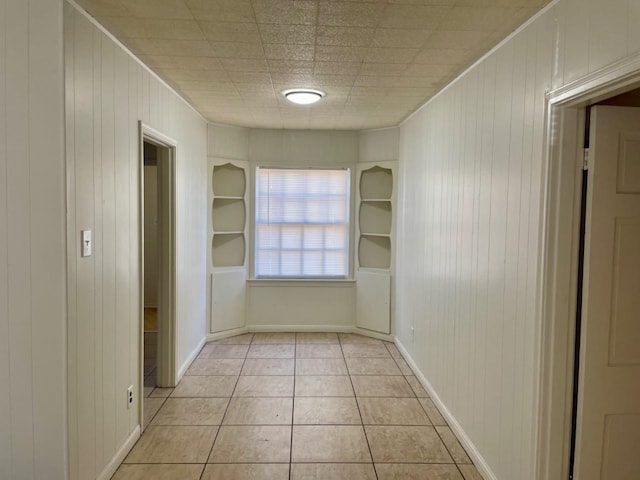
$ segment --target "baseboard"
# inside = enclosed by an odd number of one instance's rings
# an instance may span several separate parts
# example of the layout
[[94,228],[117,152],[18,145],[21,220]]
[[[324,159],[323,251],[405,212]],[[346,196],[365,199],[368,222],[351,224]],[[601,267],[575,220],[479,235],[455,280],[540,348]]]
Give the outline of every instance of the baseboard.
[[383,334],[352,326],[320,325],[251,325],[245,327],[219,332],[207,334],[206,342],[210,342],[223,339],[242,334],[249,333],[277,333],[288,332],[311,333],[315,332],[322,333],[354,333],[390,342],[395,341],[392,335]]
[[182,378],[191,364],[195,359],[206,343],[207,341],[207,337],[203,337],[196,347],[189,356],[183,363],[179,369],[177,373],[175,381],[176,386]]
[[249,331],[247,327],[235,328],[237,329],[228,330],[220,332],[212,333],[207,334],[206,341],[209,342],[223,339],[239,335],[248,333]]
[[96,479],[99,480],[108,480],[113,476],[120,465],[124,460],[139,438],[141,434],[141,429],[138,424],[111,460]]
[[474,464],[485,480],[498,480],[487,463],[457,420],[442,401],[433,387],[420,370],[417,365],[400,340],[396,336],[395,344],[424,388],[447,422],[450,428],[455,434],[467,452]]
[[350,333],[354,330],[352,326],[320,325],[251,325],[247,327],[250,333],[273,333],[290,332],[311,333],[315,332],[324,333]]

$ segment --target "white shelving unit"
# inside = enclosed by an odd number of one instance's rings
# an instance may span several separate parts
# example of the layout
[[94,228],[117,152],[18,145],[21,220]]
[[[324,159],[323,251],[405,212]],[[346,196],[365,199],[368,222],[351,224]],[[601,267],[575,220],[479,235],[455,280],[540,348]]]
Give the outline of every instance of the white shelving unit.
[[209,157],[208,168],[209,180],[209,207],[208,236],[210,248],[208,263],[211,298],[209,308],[210,332],[215,333],[243,327],[245,323],[245,296],[247,272],[247,219],[249,164],[243,161]]
[[391,284],[391,275],[393,270],[395,218],[394,219],[397,162],[359,163],[357,170],[357,188],[356,267],[357,287],[356,310],[356,325],[360,328],[386,334],[390,334]]

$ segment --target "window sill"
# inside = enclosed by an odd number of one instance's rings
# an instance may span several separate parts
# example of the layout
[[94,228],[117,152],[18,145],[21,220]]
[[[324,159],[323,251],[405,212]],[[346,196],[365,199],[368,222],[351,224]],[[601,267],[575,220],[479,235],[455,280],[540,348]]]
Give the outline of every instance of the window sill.
[[355,279],[346,278],[344,279],[322,279],[318,278],[312,279],[301,279],[284,278],[282,279],[270,278],[247,279],[247,285],[251,287],[323,287],[353,287],[356,283]]

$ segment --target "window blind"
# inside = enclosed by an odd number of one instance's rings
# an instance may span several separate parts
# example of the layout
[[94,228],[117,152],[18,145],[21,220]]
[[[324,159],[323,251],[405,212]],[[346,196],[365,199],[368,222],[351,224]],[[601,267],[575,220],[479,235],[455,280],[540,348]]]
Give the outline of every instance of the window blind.
[[258,168],[256,174],[255,277],[344,277],[348,275],[349,261],[349,201],[350,171],[346,169],[336,170]]

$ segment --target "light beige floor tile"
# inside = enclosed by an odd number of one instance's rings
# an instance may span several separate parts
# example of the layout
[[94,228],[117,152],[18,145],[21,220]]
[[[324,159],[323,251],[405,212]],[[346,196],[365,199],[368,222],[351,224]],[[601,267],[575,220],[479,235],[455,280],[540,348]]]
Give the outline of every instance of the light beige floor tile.
[[350,375],[401,375],[401,373],[395,362],[392,358],[345,358]]
[[372,464],[362,463],[364,464],[334,463],[305,463],[295,464],[291,464],[291,480],[376,480],[376,475]]
[[385,346],[381,344],[351,343],[342,344],[342,348],[345,358],[354,357],[379,358],[391,358],[390,354]]
[[449,451],[455,462],[458,463],[468,464],[472,463],[464,449],[454,434],[449,427],[441,426],[437,426],[436,430]]
[[234,397],[282,397],[293,396],[294,384],[294,376],[241,376],[233,394]]
[[216,358],[239,359],[244,359],[246,356],[250,345],[235,345],[213,344],[206,344],[198,356],[200,358],[208,358],[212,359]]
[[317,333],[314,332],[310,333],[296,333],[296,344],[339,344],[338,335],[335,333]]
[[308,376],[300,376],[296,378],[295,387],[295,395],[303,397],[321,397],[328,396],[343,397],[354,396],[354,393],[350,378],[349,376],[321,376],[312,375]]
[[417,399],[413,398],[382,398],[360,397],[358,403],[364,424],[387,425],[432,425]]
[[329,424],[339,425],[362,424],[357,404],[354,397],[296,397],[294,407],[294,424],[318,425]]
[[241,374],[242,376],[249,375],[257,376],[261,375],[265,376],[274,375],[294,375],[294,359],[246,359]]
[[150,387],[144,386],[143,389],[143,394],[144,398],[149,397],[153,391],[154,389],[154,387]]
[[369,450],[362,426],[293,426],[292,454],[292,462],[301,463],[321,463],[328,462],[339,463],[343,462],[352,463],[372,462]]
[[295,333],[255,333],[252,343],[255,344],[295,344]]
[[347,375],[347,369],[343,359],[296,359],[296,375]]
[[171,394],[171,397],[228,397],[232,394],[239,377],[235,376],[184,376]]
[[126,458],[124,463],[205,463],[212,444],[215,438],[218,427],[202,426],[149,426]]
[[393,358],[399,359],[403,359],[402,355],[398,349],[393,343],[385,342],[384,343],[387,349]]
[[220,425],[228,403],[228,398],[169,398],[162,407],[152,421],[152,425]]
[[248,334],[243,334],[230,337],[223,339],[217,340],[211,343],[223,345],[232,345],[236,344],[241,345],[246,344],[250,344],[253,338],[253,334],[247,333]]
[[340,345],[326,344],[302,344],[296,346],[296,358],[343,358],[342,350]]
[[413,376],[414,374],[407,362],[404,359],[400,358],[394,358],[399,368],[403,375],[408,376]]
[[285,398],[269,397],[256,398],[244,397],[233,397],[223,420],[223,425],[279,425],[292,424],[293,398],[289,397]]
[[379,345],[383,345],[383,341],[362,335],[347,333],[339,333],[338,336],[341,344],[347,344],[351,343]]
[[461,472],[465,480],[483,480],[483,478],[474,465],[468,464],[461,464],[457,466]]
[[394,480],[398,479],[409,480],[463,480],[462,476],[455,465],[411,464],[383,464],[377,463],[376,470],[378,474],[378,480]]
[[202,480],[289,480],[289,464],[285,463],[281,464],[208,464],[205,469]]
[[222,426],[210,455],[209,463],[260,463],[264,462],[277,463],[290,462],[291,426]]
[[174,389],[172,388],[168,388],[156,387],[152,392],[150,396],[151,397],[160,397],[165,398],[170,396]]
[[295,350],[295,345],[282,345],[260,344],[252,344],[246,358],[259,359],[290,359],[294,358]]
[[421,398],[430,397],[426,391],[416,376],[411,375],[406,377],[406,379],[410,385],[417,397],[423,397]]
[[150,424],[151,421],[158,412],[162,406],[165,401],[165,398],[157,398],[149,397],[143,399],[143,426],[145,427]]
[[352,381],[356,396],[371,397],[416,397],[411,388],[403,376],[351,376]]
[[118,469],[116,473],[110,480],[147,480],[151,479],[156,480],[199,480],[205,464],[130,464],[128,465],[122,464]]
[[430,398],[421,398],[419,400],[424,409],[427,414],[433,425],[440,426],[446,426],[447,424],[445,420],[442,416],[437,408]]
[[373,457],[375,463],[454,463],[452,459],[434,428],[429,426],[365,426],[366,432]]
[[190,366],[185,374],[186,376],[195,375],[238,375],[242,367],[244,360],[240,359],[203,359],[197,358]]

